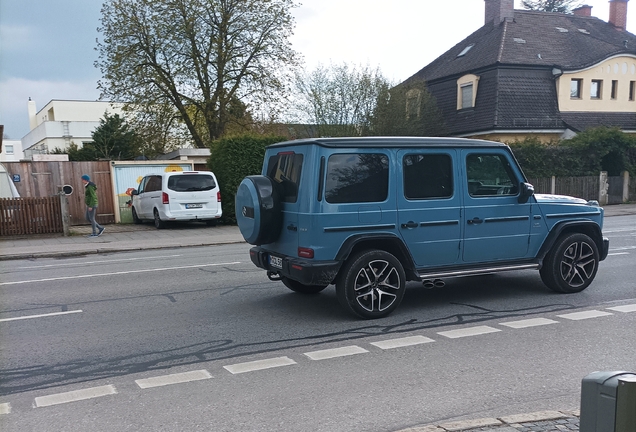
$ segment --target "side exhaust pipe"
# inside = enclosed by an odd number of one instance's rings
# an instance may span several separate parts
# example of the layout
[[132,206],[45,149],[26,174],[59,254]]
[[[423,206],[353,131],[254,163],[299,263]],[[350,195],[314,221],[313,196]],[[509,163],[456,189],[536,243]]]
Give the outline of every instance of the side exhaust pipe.
[[427,279],[423,281],[423,285],[425,289],[441,288],[445,286],[445,282],[443,280],[439,279],[432,280],[428,279]]

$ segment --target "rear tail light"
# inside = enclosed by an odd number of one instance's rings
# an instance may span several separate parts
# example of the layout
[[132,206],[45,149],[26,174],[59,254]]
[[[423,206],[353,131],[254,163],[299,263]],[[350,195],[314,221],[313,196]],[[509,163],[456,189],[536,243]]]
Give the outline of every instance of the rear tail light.
[[298,250],[298,256],[302,258],[308,258],[313,259],[314,257],[314,250],[310,248],[299,247]]
[[167,193],[163,192],[162,193],[162,203],[165,204],[169,204],[169,195]]
[[217,202],[221,202],[221,193],[219,190],[217,193]]

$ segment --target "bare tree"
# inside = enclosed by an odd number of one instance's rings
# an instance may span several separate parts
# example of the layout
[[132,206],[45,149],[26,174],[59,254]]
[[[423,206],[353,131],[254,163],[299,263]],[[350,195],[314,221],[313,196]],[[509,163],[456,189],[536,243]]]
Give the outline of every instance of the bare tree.
[[544,11],[549,12],[572,13],[572,10],[575,9],[581,5],[581,2],[578,0],[523,0],[523,5],[525,9]]
[[102,8],[101,29],[104,39],[96,43],[99,57],[95,64],[101,71],[103,77],[98,84],[103,97],[130,104],[134,110],[160,105],[172,107],[198,147],[205,147],[211,140],[222,137],[231,118],[231,108],[236,100],[251,104],[251,108],[258,109],[260,104],[279,98],[287,89],[286,85],[299,61],[297,53],[292,50],[289,38],[293,33],[294,21],[290,11],[296,4],[291,0],[106,0]]

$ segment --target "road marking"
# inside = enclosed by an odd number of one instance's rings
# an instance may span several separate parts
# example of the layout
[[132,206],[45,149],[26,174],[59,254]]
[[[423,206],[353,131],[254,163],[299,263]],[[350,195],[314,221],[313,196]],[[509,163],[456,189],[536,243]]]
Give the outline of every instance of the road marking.
[[588,311],[578,312],[567,314],[561,315],[557,315],[558,317],[571,320],[580,320],[599,317],[613,315],[613,313],[596,310],[592,310]]
[[273,368],[297,364],[295,361],[287,357],[279,357],[275,358],[235,364],[226,366],[223,367],[233,374],[237,374]]
[[361,347],[355,346],[347,346],[345,347],[322,350],[304,353],[308,357],[313,360],[322,360],[365,353],[369,352]]
[[0,415],[5,414],[10,414],[11,412],[11,407],[9,403],[4,403],[0,404]]
[[125,259],[105,260],[92,261],[84,262],[66,263],[60,264],[52,264],[36,266],[27,266],[17,267],[17,269],[33,269],[55,267],[80,265],[97,264],[110,263],[131,261],[140,260],[171,258],[182,256],[181,254],[177,255],[157,256],[149,257],[129,258]]
[[0,322],[3,322],[19,320],[29,319],[45,317],[63,315],[78,313],[82,313],[84,311],[80,310],[74,310],[72,311],[57,312],[55,313],[43,314],[27,316],[8,318],[0,319]]
[[609,253],[608,256],[627,255],[631,255],[630,254],[629,252],[619,252],[617,253]]
[[452,339],[457,338],[473,336],[491,333],[498,332],[502,330],[487,326],[477,326],[473,327],[448,331],[438,332],[438,334]]
[[625,250],[631,250],[636,249],[636,246],[627,246],[623,247],[614,247],[610,249],[611,252]]
[[627,305],[612,307],[607,308],[607,309],[625,313],[630,312],[636,312],[636,304],[630,304],[632,305]]
[[417,345],[427,343],[434,342],[434,340],[423,336],[413,336],[409,337],[399,338],[381,341],[370,343],[373,345],[384,350],[402,347]]
[[239,264],[242,262],[228,262],[224,263],[204,264],[172,267],[123,271],[107,273],[70,276],[32,280],[5,282],[0,283],[0,285],[13,285],[30,283],[54,281],[61,280],[76,279],[98,277],[120,275],[124,275],[136,273],[152,272],[172,270],[207,267],[213,266],[232,265]]
[[66,403],[89,399],[110,395],[117,394],[116,388],[112,385],[102,386],[68,392],[49,395],[35,398],[35,407],[42,407]]
[[144,379],[135,380],[135,382],[140,388],[144,389],[149,388],[169,385],[189,382],[207,379],[211,379],[212,375],[206,370],[198,370],[194,371],[171,374],[160,376]]
[[553,320],[545,318],[533,318],[535,319],[530,319],[500,323],[501,325],[516,329],[546,325],[558,323],[558,321]]

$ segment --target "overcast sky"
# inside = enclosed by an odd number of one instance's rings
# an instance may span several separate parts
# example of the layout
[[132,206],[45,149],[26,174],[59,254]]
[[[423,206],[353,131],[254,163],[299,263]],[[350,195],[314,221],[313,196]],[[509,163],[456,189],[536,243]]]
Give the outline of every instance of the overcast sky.
[[[379,68],[386,77],[395,82],[406,79],[484,24],[484,0],[299,0],[303,4],[294,10],[296,29],[293,39],[294,49],[302,54],[309,70],[319,64],[340,63],[361,64]],[[101,0],[0,0],[0,124],[5,124],[5,134],[11,139],[19,139],[28,133],[27,101],[31,96],[39,110],[52,99],[75,100],[96,100],[100,97],[95,85],[101,74],[93,65],[97,57],[95,49],[100,16]],[[593,6],[592,15],[607,21],[609,13],[608,0],[588,0],[581,2]],[[628,7],[627,30],[636,34],[636,0],[632,0]],[[521,0],[515,0],[515,7],[521,9]]]

